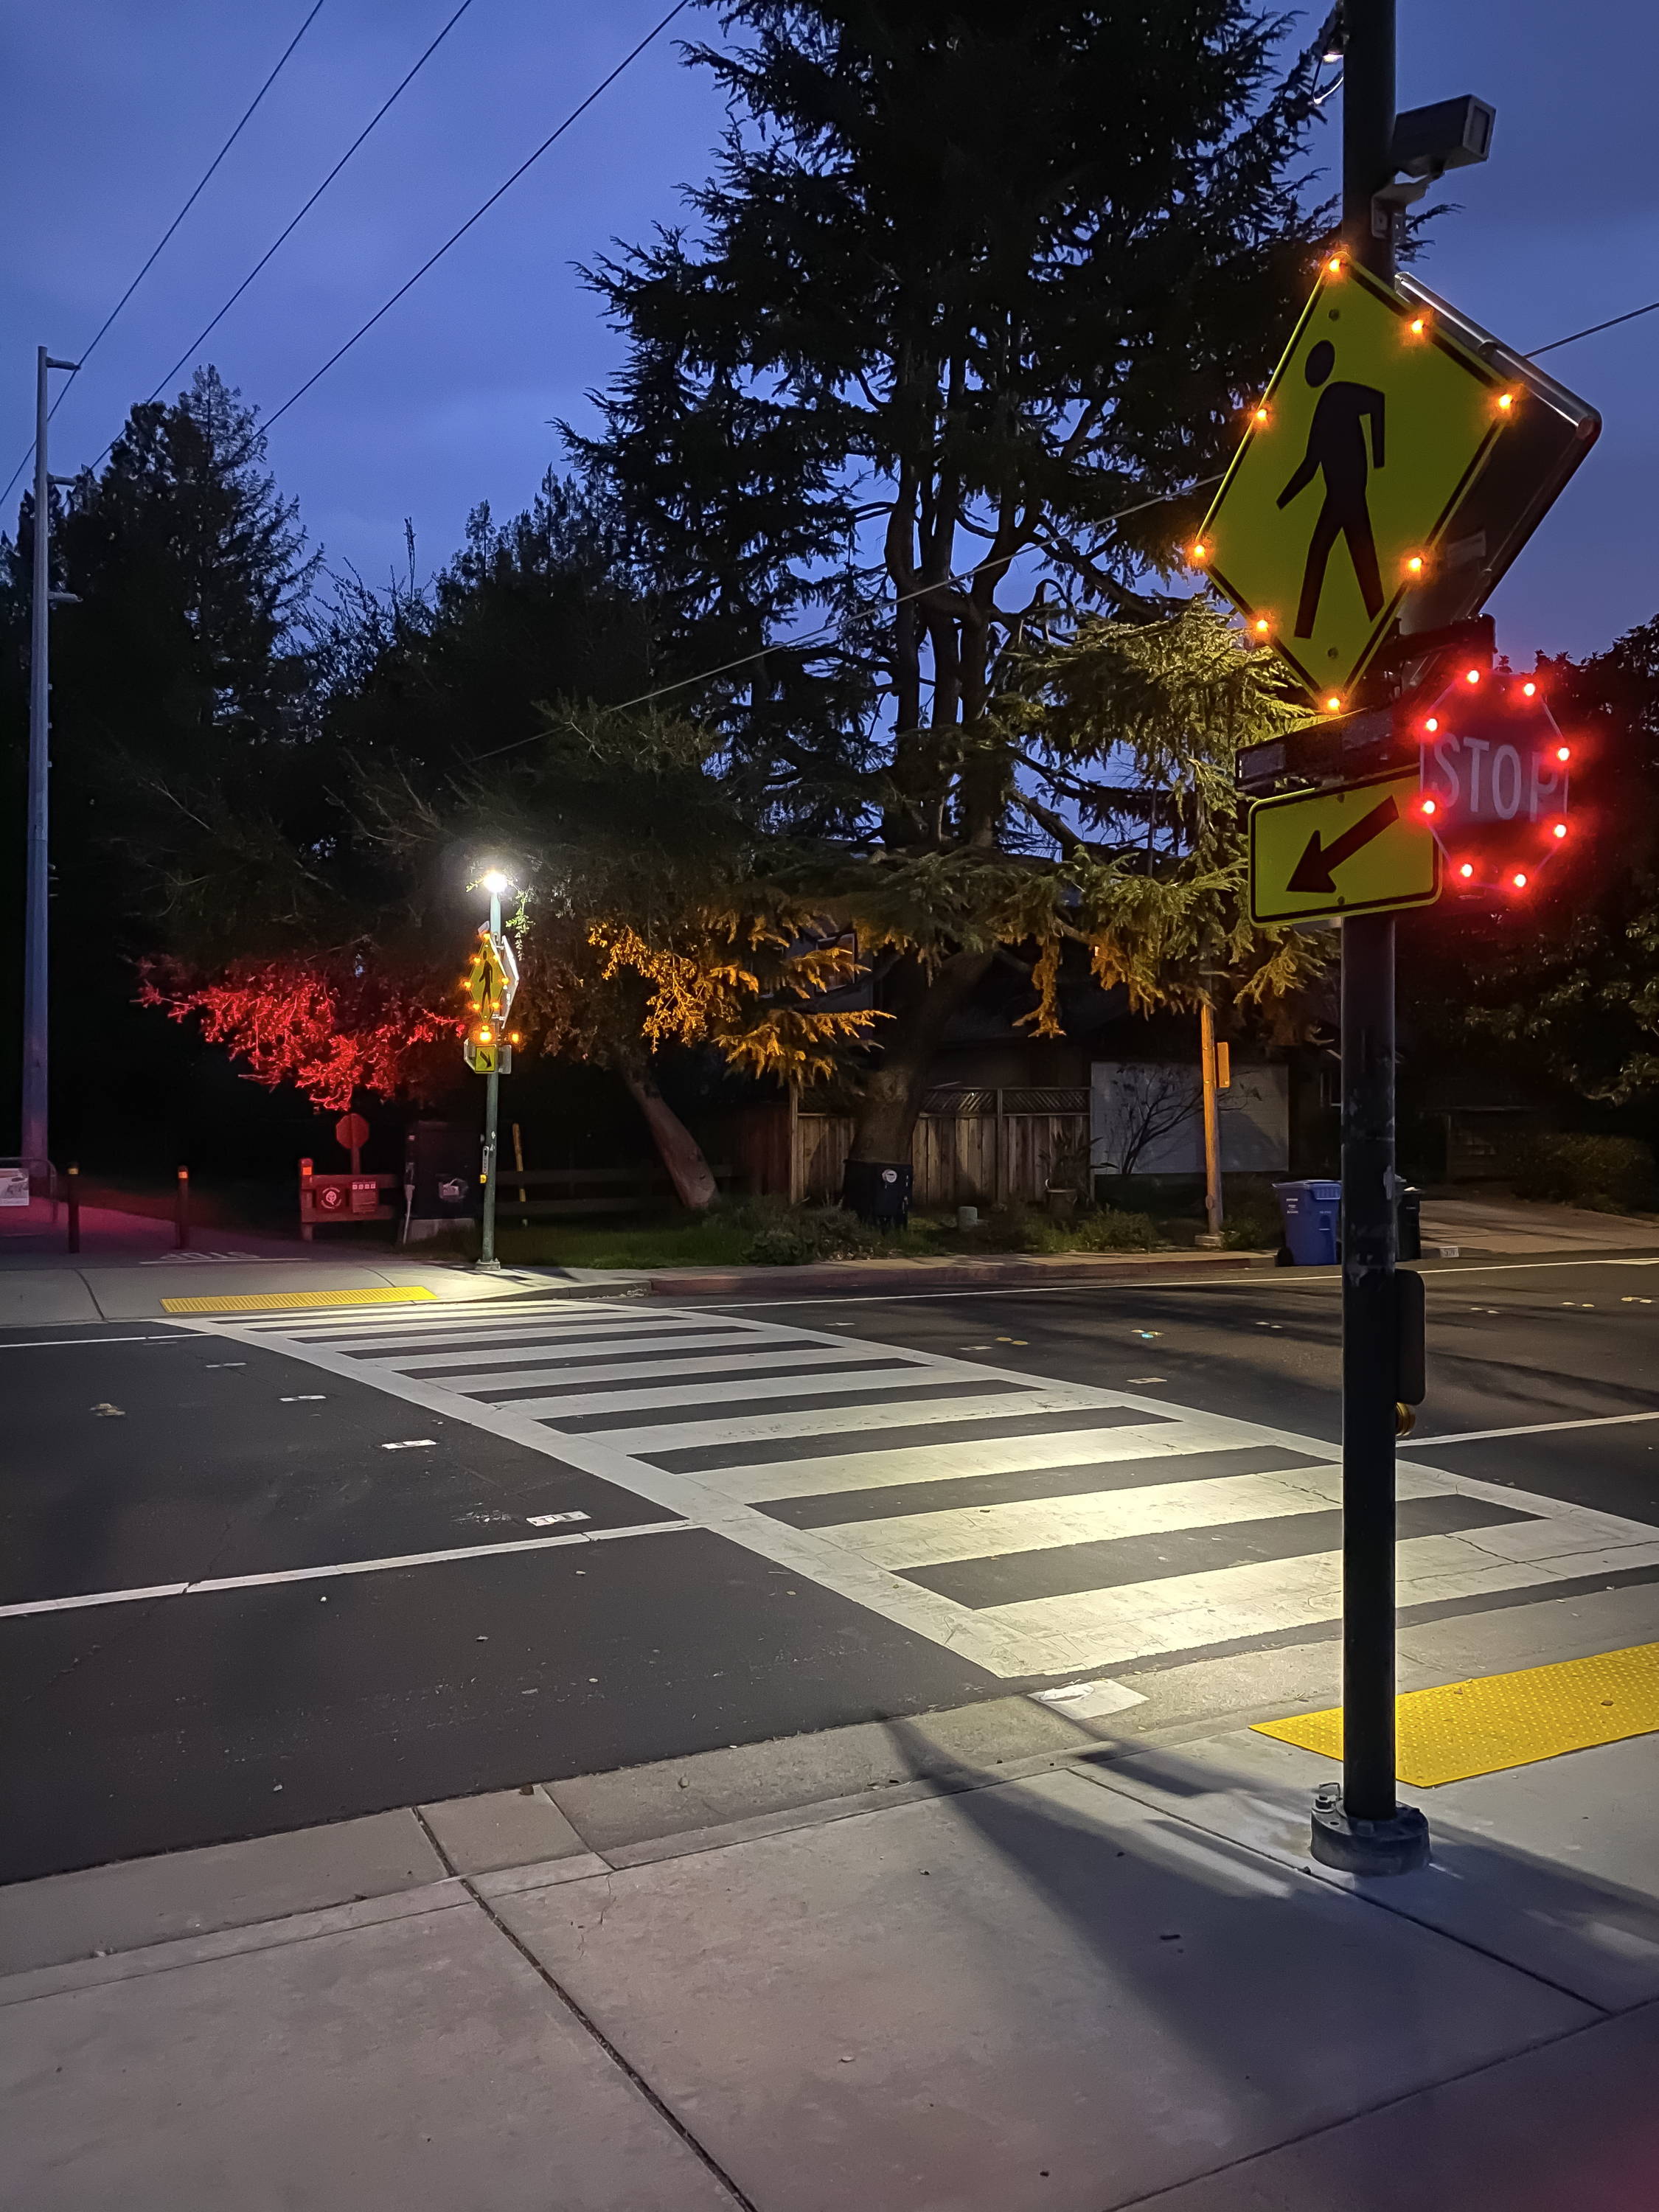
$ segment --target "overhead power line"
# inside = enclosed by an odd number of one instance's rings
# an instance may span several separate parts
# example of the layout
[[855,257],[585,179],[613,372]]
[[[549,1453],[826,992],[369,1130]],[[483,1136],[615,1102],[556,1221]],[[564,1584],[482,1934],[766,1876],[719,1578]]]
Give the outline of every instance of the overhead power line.
[[556,129],[342,345],[265,419],[264,428],[269,430],[410,291],[555,144],[692,1],[678,1],[623,59],[572,109]]
[[[211,318],[156,384],[143,404],[154,401],[198,350],[283,246],[395,104],[474,2],[461,0],[459,5],[301,206]],[[108,445],[91,465],[94,470],[111,449]]]
[[1659,300],[1581,330],[1535,349],[1525,357],[1532,359],[1586,337],[1659,310]]
[[[775,653],[787,653],[827,641],[836,634],[841,626],[839,617],[812,630],[776,639],[769,645],[617,704],[611,711],[620,712],[643,705],[750,665]],[[945,577],[900,593],[891,604],[902,605],[933,592],[969,582],[977,575],[1008,565],[1030,548],[1022,548],[1019,552],[994,556]],[[1170,493],[1143,501],[1101,519],[1103,526],[1152,509],[1221,481],[1221,471]],[[537,740],[538,732],[474,757],[482,762]]]
[[[836,634],[841,625],[837,620],[798,635],[780,637],[765,647],[619,703],[615,711],[623,711],[648,703],[748,665],[774,653],[784,653],[824,641]],[[1659,309],[1659,300],[1534,349],[1523,358],[1532,359]],[[1010,562],[1017,555],[994,556],[940,580],[898,595],[893,605],[901,605],[929,592],[970,580],[977,574]],[[1103,520],[1109,524],[1173,501],[1220,481],[1219,473],[1120,511]],[[481,762],[535,740],[534,735],[476,757]]]
[[[60,387],[47,416],[50,422],[67,391],[161,254],[253,115],[325,4],[325,0],[316,0],[260,88],[162,235],[88,343],[80,349],[77,367]],[[0,495],[3,502],[33,453],[33,439]]]

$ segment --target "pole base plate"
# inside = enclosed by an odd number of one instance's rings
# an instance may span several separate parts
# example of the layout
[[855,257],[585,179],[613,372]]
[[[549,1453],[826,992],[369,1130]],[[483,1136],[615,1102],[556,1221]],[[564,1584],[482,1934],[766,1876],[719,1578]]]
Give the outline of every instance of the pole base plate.
[[1312,1856],[1321,1863],[1340,1871],[1364,1875],[1389,1875],[1416,1871],[1430,1863],[1430,1835],[1425,1816],[1417,1808],[1399,1804],[1390,1819],[1368,1820],[1350,1817],[1339,1801],[1316,1802],[1312,1815],[1310,1841]]
[[493,1258],[486,1260],[481,1258],[473,1263],[474,1272],[501,1272],[502,1263]]

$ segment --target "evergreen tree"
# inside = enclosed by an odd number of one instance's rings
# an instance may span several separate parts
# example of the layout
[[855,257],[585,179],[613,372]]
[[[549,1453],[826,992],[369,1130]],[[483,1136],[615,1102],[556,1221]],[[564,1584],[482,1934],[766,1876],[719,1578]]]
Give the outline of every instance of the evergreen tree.
[[[67,494],[55,528],[55,578],[78,599],[52,614],[52,932],[54,1125],[60,1151],[97,1126],[114,1142],[144,1119],[175,1142],[187,1126],[189,1044],[135,1010],[136,963],[155,950],[162,930],[157,891],[139,856],[152,839],[170,834],[180,790],[211,781],[231,806],[252,798],[280,809],[314,737],[308,666],[297,631],[313,574],[293,503],[277,495],[254,412],[207,367],[173,404],[135,407],[101,473],[82,475]],[[0,610],[13,676],[8,699],[15,750],[24,746],[30,508],[26,501],[16,548],[8,548]]]
[[468,517],[464,547],[424,591],[411,587],[377,595],[352,577],[339,580],[331,605],[317,620],[313,647],[323,693],[322,721],[331,748],[360,760],[394,757],[414,773],[438,780],[537,736],[544,726],[542,702],[568,697],[611,703],[647,690],[654,680],[653,626],[602,508],[550,470],[528,509],[499,526],[484,503]]
[[[1001,943],[1041,934],[1073,893],[1036,861],[1096,804],[1085,787],[1118,782],[1109,729],[1073,744],[1061,776],[1024,760],[1006,704],[1034,629],[1062,628],[1091,609],[1139,618],[1167,611],[1147,589],[1197,511],[1173,493],[1213,473],[1237,438],[1240,407],[1264,382],[1310,267],[1313,230],[1288,173],[1312,114],[1310,60],[1273,81],[1277,23],[1235,0],[1037,0],[1016,12],[974,0],[726,0],[727,50],[693,53],[726,90],[734,115],[712,181],[690,194],[692,223],[599,264],[592,278],[629,342],[629,360],[606,398],[605,434],[578,447],[665,597],[683,612],[688,652],[702,636],[769,642],[791,678],[787,695],[728,693],[724,714],[734,755],[833,800],[875,848],[852,900],[876,884],[891,921],[880,988],[904,1053],[890,1048],[860,1109],[854,1159],[903,1159],[933,1050]],[[860,663],[876,668],[883,708],[849,733],[845,717]],[[791,646],[790,631],[814,613],[839,625],[832,652]],[[787,728],[788,708],[816,677],[830,703]]]

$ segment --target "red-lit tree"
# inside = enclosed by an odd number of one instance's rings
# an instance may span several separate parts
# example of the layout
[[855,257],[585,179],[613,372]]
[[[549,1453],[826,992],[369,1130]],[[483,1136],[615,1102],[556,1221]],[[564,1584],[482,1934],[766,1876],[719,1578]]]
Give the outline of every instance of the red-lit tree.
[[247,1079],[269,1088],[289,1083],[325,1110],[346,1111],[362,1091],[387,1097],[430,1095],[452,1072],[453,1043],[463,1025],[459,1015],[432,1005],[433,992],[424,981],[390,975],[367,963],[296,957],[234,963],[220,976],[204,980],[173,965],[152,964],[144,973],[139,998],[180,1021],[198,1017],[204,1037],[246,1064]]

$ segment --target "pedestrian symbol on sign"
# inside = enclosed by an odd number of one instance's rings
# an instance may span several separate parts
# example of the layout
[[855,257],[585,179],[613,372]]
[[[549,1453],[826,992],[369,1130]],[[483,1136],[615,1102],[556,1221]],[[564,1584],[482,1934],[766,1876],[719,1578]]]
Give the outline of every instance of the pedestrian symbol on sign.
[[1434,585],[1448,530],[1500,437],[1526,410],[1500,372],[1459,342],[1432,310],[1339,255],[1330,257],[1189,552],[1194,563],[1246,615],[1250,640],[1280,656],[1326,713],[1340,712],[1395,621],[1407,592]]
[[1329,557],[1339,536],[1345,539],[1367,615],[1374,617],[1382,607],[1383,595],[1367,495],[1368,466],[1365,428],[1369,420],[1370,468],[1384,466],[1384,394],[1371,386],[1346,381],[1327,383],[1336,361],[1335,348],[1326,339],[1312,347],[1304,367],[1305,381],[1314,388],[1324,386],[1313,415],[1304,459],[1276,500],[1282,511],[1323,473],[1325,497],[1313,525],[1293,635],[1302,639],[1313,635]]

